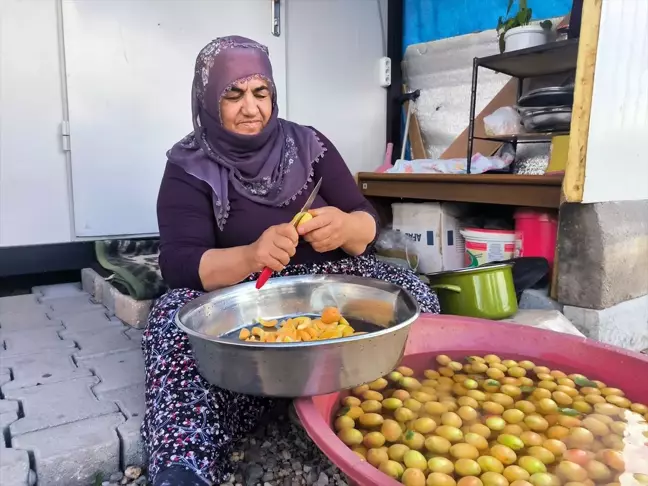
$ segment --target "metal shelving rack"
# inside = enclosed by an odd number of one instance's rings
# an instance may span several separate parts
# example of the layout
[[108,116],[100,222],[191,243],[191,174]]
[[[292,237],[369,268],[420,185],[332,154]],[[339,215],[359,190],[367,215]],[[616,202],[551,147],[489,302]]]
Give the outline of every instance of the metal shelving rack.
[[564,73],[575,70],[578,53],[578,38],[554,42],[543,45],[480,58],[474,58],[473,65],[470,112],[468,132],[467,173],[470,174],[474,139],[514,143],[527,143],[550,142],[553,136],[566,134],[569,132],[557,132],[524,134],[508,136],[478,137],[474,136],[478,72],[480,67],[511,76],[518,79],[518,86],[517,99],[521,97],[523,82],[525,78]]

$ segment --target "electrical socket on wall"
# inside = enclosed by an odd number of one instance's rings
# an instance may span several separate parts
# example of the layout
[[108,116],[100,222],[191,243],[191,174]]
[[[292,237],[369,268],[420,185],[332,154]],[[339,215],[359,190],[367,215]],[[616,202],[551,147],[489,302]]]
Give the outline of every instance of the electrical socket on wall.
[[379,61],[379,83],[381,87],[389,87],[391,84],[391,59],[388,57],[381,57]]

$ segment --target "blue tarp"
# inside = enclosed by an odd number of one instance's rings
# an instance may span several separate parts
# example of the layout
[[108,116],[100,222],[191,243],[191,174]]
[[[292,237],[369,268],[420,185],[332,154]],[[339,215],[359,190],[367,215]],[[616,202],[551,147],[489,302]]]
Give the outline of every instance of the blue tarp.
[[[437,40],[496,28],[498,16],[505,17],[507,0],[404,0],[404,48],[412,44]],[[533,11],[533,18],[539,19],[562,16],[570,11],[572,4],[572,0],[528,0],[527,4]],[[513,11],[518,7],[514,6]]]

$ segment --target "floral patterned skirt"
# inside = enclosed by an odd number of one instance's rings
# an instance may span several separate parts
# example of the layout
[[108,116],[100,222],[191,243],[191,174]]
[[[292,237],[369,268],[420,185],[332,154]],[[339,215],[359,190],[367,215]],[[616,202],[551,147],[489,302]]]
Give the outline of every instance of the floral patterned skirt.
[[[235,442],[255,428],[260,418],[275,403],[271,399],[239,394],[215,387],[206,382],[199,374],[187,336],[175,326],[173,319],[177,311],[190,301],[200,296],[201,292],[188,289],[173,289],[157,300],[150,313],[143,341],[146,371],[146,412],[141,429],[149,459],[149,479],[155,483],[155,476],[173,465],[192,472],[206,484],[224,482],[231,471],[228,460]],[[340,274],[362,276],[388,281],[406,288],[419,303],[422,313],[440,313],[437,296],[412,272],[376,260],[375,256],[362,256],[328,263],[287,266],[281,275]]]

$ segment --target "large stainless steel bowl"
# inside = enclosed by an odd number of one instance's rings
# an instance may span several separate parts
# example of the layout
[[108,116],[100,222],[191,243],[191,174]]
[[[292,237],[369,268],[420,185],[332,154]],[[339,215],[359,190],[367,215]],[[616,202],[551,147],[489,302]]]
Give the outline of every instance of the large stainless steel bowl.
[[[384,375],[393,369],[402,357],[410,326],[419,316],[419,306],[411,295],[400,287],[384,281],[358,277],[335,275],[310,275],[271,279],[260,291],[251,282],[206,294],[189,303],[177,313],[175,321],[178,327],[188,334],[200,372],[211,384],[230,390],[246,394],[281,397],[294,397],[318,395],[356,386]],[[270,319],[318,313],[326,306],[336,306],[355,327],[374,326],[375,332],[340,339],[291,343],[257,343],[238,340],[238,330],[251,325],[259,318]]]

